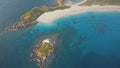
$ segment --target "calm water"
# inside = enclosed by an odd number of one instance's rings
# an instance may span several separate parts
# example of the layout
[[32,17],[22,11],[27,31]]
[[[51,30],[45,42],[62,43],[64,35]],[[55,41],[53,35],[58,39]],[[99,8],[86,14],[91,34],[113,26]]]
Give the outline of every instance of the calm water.
[[[14,23],[18,21],[19,21],[20,16],[27,11],[36,6],[40,6],[44,5],[53,6],[57,5],[55,1],[56,0],[9,0],[11,1],[5,0],[0,0],[0,32],[3,27],[4,29],[4,27]],[[81,0],[71,0],[74,2],[83,1]]]
[[57,57],[54,61],[52,65],[51,63],[51,68],[120,68],[120,26],[120,22],[119,17],[120,19],[120,13],[118,12],[102,13],[90,12],[89,12],[87,13],[71,16],[57,20],[56,22],[61,24],[60,25],[59,28],[62,27],[62,31],[60,31],[60,36],[62,36],[58,39],[62,40],[60,44],[59,45],[59,51],[57,55]]
[[36,6],[46,5],[55,6],[56,4],[57,3],[53,0],[9,0],[11,1],[5,0],[0,0],[0,30],[4,27],[14,23],[18,21],[19,21],[20,16],[27,11]]
[[[41,40],[41,37],[46,37],[52,35],[59,35],[57,40],[59,40],[56,58],[55,57],[53,61],[49,66],[49,68],[120,68],[120,18],[120,12],[108,12],[104,13],[88,12],[89,13],[85,13],[71,16],[62,18],[59,19],[50,24],[45,24],[41,23],[37,25],[24,30],[23,31],[11,32],[4,35],[0,36],[0,68],[38,68],[36,64],[32,62],[30,62],[30,54],[32,51],[37,40]],[[56,5],[55,1],[54,3],[53,1],[55,0],[9,0],[11,1],[5,0],[0,0],[0,30],[4,27],[8,25],[12,24],[19,20],[19,17],[25,12],[35,6],[39,6],[45,4],[52,6]]]
[[[41,24],[41,25],[40,29],[39,26],[31,27],[25,30],[16,32],[10,33],[0,36],[0,68],[38,68],[37,65],[29,61],[30,59],[30,54],[34,46],[34,44],[38,38],[42,33],[47,31],[51,32],[51,30],[53,30],[57,28],[58,29],[60,29],[56,27],[58,26],[50,25],[52,26],[46,26],[46,24]],[[48,5],[53,6],[57,4],[53,1],[55,0],[9,0],[11,1],[5,0],[0,0],[0,31],[7,26],[12,24],[18,21],[19,21],[20,16],[28,10],[29,10],[33,7],[35,6]],[[79,0],[74,0],[74,2],[76,2]]]
[[58,34],[57,40],[59,40],[60,41],[57,46],[58,46],[56,58],[54,58],[52,62],[49,66],[48,68],[120,68],[120,23],[120,13],[118,12],[101,13],[91,12],[87,12],[89,13],[85,13],[71,16],[62,18],[59,19],[50,24],[39,23],[38,25],[34,26],[22,31],[14,32],[9,33],[0,37],[0,46],[1,44],[0,53],[0,67],[3,68],[38,68],[37,65],[32,62],[28,61],[30,60],[30,53],[31,53],[37,40],[41,40],[41,37],[49,37],[52,35],[56,35]]
[[[29,56],[28,52],[29,50],[28,46],[29,47],[33,44],[28,41],[24,41],[24,40],[20,38],[24,38],[24,32],[26,33],[27,31],[28,30],[21,32],[14,34],[15,33],[8,34],[4,36],[1,37],[0,35],[0,68],[37,68],[35,64],[35,66],[29,62]],[[9,0],[11,1],[5,0],[0,0],[0,31],[7,26],[12,24],[18,21],[19,21],[20,16],[24,13],[29,10],[33,7],[35,6],[48,5],[53,6],[57,4],[54,2],[53,1],[55,0]],[[22,41],[26,42],[24,43],[26,44],[22,45],[23,43]],[[28,50],[25,49],[27,48]],[[31,42],[33,42],[32,40]],[[21,42],[18,42],[19,41]]]

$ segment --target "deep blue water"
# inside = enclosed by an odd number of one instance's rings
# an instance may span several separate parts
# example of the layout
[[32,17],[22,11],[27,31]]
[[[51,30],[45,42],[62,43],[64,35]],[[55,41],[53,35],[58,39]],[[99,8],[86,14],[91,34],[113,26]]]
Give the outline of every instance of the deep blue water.
[[[0,0],[0,31],[6,26],[10,25],[18,21],[19,21],[21,15],[32,8],[36,6],[48,5],[49,6],[56,6],[57,4],[55,1],[57,0],[9,0],[11,1],[5,0]],[[71,0],[74,2],[78,2],[83,0]]]
[[1,27],[0,25],[0,30],[6,26],[7,26],[16,22],[19,21],[21,15],[32,8],[36,6],[40,6],[44,5],[55,6],[56,4],[57,3],[53,0],[9,0],[11,1],[5,0],[0,0],[0,23]]
[[120,13],[118,12],[107,12],[101,13],[93,12],[89,12],[83,14],[75,15],[63,18],[57,20],[53,23],[59,23],[59,27],[55,28],[61,29],[60,33],[59,31],[61,37],[58,39],[62,41],[61,42],[59,45],[59,51],[57,55],[57,57],[51,65],[51,68],[120,68],[120,26]]
[[102,13],[98,12],[86,12],[88,13],[79,14],[61,18],[49,24],[41,23],[37,24],[39,25],[34,26],[22,31],[12,32],[11,32],[0,37],[0,46],[1,44],[0,53],[0,67],[3,68],[38,68],[36,64],[32,62],[28,61],[30,60],[30,53],[31,53],[37,40],[41,40],[42,37],[46,37],[50,35],[54,35],[59,34],[58,39],[56,39],[60,41],[57,46],[58,46],[56,57],[57,58],[54,58],[52,62],[49,66],[49,68],[120,68],[120,23],[120,13],[118,12],[106,12]]
[[[28,30],[21,32],[14,34],[15,33],[8,34],[4,36],[0,36],[0,68],[37,68],[36,65],[31,64],[29,61],[30,58],[29,57],[30,55],[26,52],[29,51],[29,49],[27,50],[25,49],[32,45],[32,43],[28,41],[24,41],[24,40],[20,38],[24,38],[24,32],[26,33],[27,31]],[[11,1],[5,0],[0,0],[0,32],[3,28],[7,27],[7,26],[17,22],[18,21],[19,21],[21,15],[32,8],[36,6],[48,5],[52,6],[56,5],[56,2],[53,0],[9,0]],[[24,46],[23,44],[22,40],[23,41],[27,43],[24,43]],[[16,42],[19,41],[21,42]]]
[[[30,54],[34,46],[34,44],[39,37],[40,35],[41,37],[42,33],[48,31],[46,32],[51,32],[51,30],[57,29],[61,30],[62,27],[64,27],[64,26],[60,27],[60,29],[54,24],[53,26],[53,24],[46,26],[46,24],[41,24],[41,26],[39,26],[31,27],[25,30],[21,31],[7,33],[7,34],[0,36],[0,68],[38,68],[37,65],[29,61],[30,59]],[[0,31],[7,26],[12,24],[18,21],[19,21],[20,16],[24,13],[32,8],[32,7],[37,6],[48,5],[53,6],[57,4],[54,2],[53,1],[55,0],[9,0],[11,1],[5,0],[0,0]],[[74,2],[76,2],[79,0],[74,0]]]

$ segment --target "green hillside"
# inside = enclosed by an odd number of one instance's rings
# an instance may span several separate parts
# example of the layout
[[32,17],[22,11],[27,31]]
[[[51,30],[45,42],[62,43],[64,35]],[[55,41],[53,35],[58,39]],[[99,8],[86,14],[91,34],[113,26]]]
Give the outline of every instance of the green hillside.
[[109,5],[120,5],[120,0],[86,0],[88,1],[80,5],[84,6],[97,5],[102,5],[100,6]]

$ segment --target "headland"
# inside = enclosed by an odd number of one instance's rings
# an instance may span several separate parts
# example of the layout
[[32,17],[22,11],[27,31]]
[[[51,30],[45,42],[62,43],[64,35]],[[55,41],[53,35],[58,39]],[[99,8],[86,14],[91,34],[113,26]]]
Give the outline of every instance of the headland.
[[21,16],[21,21],[20,21],[16,23],[11,26],[6,27],[3,31],[0,32],[0,34],[3,34],[10,31],[14,31],[21,30],[26,28],[37,24],[42,22],[45,23],[50,23],[56,20],[57,19],[68,16],[81,13],[90,12],[113,12],[115,11],[120,12],[120,1],[118,0],[85,0],[81,2],[76,4],[72,4],[68,6],[68,5],[66,6],[63,2],[63,0],[57,0],[57,1],[59,5],[60,6],[53,7],[45,6],[45,5],[41,7],[35,7],[25,13]]

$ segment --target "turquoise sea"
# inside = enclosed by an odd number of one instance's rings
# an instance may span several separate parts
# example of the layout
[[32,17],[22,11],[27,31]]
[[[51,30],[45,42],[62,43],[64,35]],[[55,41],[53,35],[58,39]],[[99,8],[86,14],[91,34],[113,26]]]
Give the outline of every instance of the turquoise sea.
[[[120,21],[120,12],[86,12],[88,13],[84,13],[70,16],[61,18],[50,23],[51,24],[40,23],[34,26],[33,26],[21,31],[11,32],[8,33],[1,36],[0,37],[0,68],[39,68],[35,63],[30,61],[30,54],[35,46],[35,44],[38,40],[42,40],[42,38],[47,38],[53,35],[55,36],[56,34],[57,38],[58,42],[59,40],[57,47],[57,52],[56,56],[53,60],[52,63],[50,63],[48,68],[120,68]],[[19,20],[19,16],[28,9],[29,9],[36,5],[40,5],[39,4],[38,2],[34,2],[37,3],[33,5],[33,2],[30,2],[26,1],[24,5],[25,6],[23,11],[20,11],[20,12],[17,16],[14,12],[13,14],[15,18],[10,17],[13,15],[8,15],[10,16],[7,20],[6,16],[7,18],[7,15],[5,15],[4,20],[3,19],[1,15],[0,18],[0,29],[1,29],[9,24],[12,24],[13,21],[15,21]],[[17,3],[20,5],[19,3],[23,3],[21,1]],[[27,3],[30,3],[30,5],[27,6]],[[0,4],[3,1],[1,0]],[[13,10],[17,10],[16,8]],[[5,23],[1,23],[3,21]],[[31,4],[32,4],[32,6],[30,6]],[[53,5],[52,3],[51,7]],[[0,11],[1,12],[4,10]],[[32,1],[34,0],[30,0]]]

